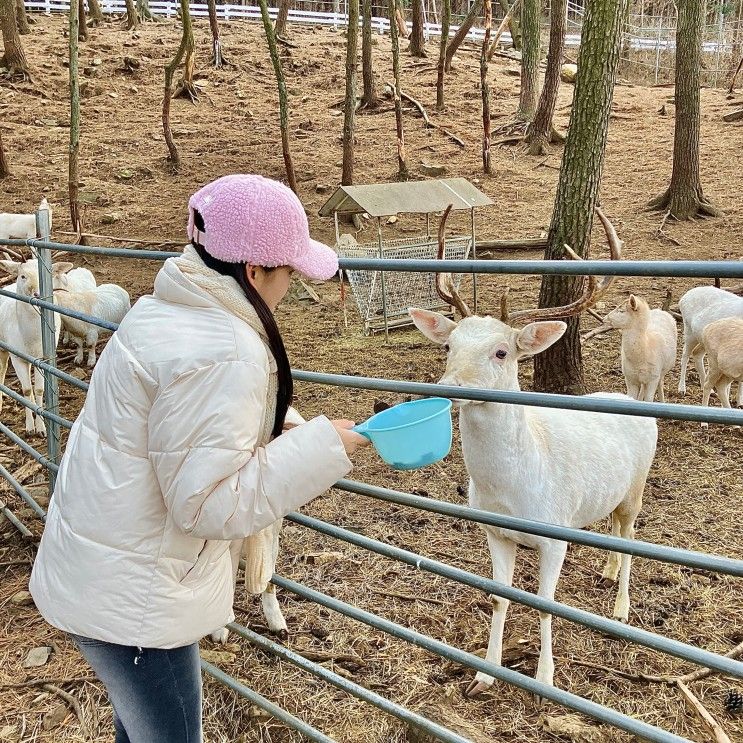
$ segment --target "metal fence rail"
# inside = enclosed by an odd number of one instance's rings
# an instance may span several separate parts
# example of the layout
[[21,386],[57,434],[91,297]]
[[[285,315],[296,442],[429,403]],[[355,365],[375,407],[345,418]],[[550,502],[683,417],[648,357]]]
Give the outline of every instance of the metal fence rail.
[[[593,630],[618,637],[737,678],[743,678],[743,662],[539,596],[296,512],[286,518],[304,527],[415,568],[574,622]],[[506,516],[351,480],[340,480],[335,487],[353,493],[450,517],[667,562],[743,578],[743,560],[698,552]],[[640,402],[630,400],[463,388],[299,370],[292,371],[297,382],[420,395],[436,395],[450,398],[729,424],[743,424],[743,411],[703,408],[699,406]],[[651,741],[680,741],[685,739],[593,702],[492,663],[285,578],[273,576],[273,582],[284,589],[443,657],[482,672]],[[446,270],[457,273],[654,276],[743,278],[743,265],[739,262],[659,261],[459,261],[345,259],[340,262],[343,269],[424,272]],[[114,332],[116,325],[54,304],[51,289],[51,250],[116,257],[161,261],[181,253],[164,251],[96,248],[41,240],[0,240],[0,244],[34,247],[47,294],[40,300],[0,289],[0,295],[39,307],[46,326],[44,359],[37,359],[0,341],[0,347],[42,370],[47,381],[59,379],[85,391],[89,384],[57,369],[54,347],[52,314],[68,315]],[[229,627],[246,640],[445,742],[462,743],[467,739],[235,623]],[[333,741],[328,736],[287,712],[204,660],[202,670],[313,741]],[[0,391],[49,421],[51,426],[70,428],[72,422],[53,411],[56,399],[46,399],[44,409],[2,384]],[[0,432],[55,475],[59,468],[52,448],[46,457],[1,422]],[[46,513],[6,468],[0,466],[0,476],[43,519]],[[31,533],[2,502],[0,509],[25,536]]]

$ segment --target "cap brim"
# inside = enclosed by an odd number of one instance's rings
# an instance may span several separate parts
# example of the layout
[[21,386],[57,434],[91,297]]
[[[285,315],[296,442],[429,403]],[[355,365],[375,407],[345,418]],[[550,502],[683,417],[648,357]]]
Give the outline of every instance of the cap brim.
[[322,281],[329,280],[339,271],[338,257],[334,250],[323,243],[310,239],[309,248],[301,257],[291,263],[291,267],[309,279]]

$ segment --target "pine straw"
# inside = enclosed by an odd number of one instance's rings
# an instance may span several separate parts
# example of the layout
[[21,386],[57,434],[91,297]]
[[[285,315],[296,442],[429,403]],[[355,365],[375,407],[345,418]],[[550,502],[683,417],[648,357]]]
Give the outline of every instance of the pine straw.
[[[531,696],[500,683],[475,701],[462,696],[472,672],[280,590],[279,597],[290,627],[289,648],[359,658],[359,662],[329,661],[324,665],[477,741],[549,739]],[[279,573],[473,653],[485,653],[491,608],[488,598],[479,592],[288,523],[284,528]],[[678,422],[661,422],[659,444],[637,530],[640,539],[741,558],[743,551],[738,531],[741,494],[740,430]],[[574,659],[632,673],[675,676],[693,669],[687,663],[554,619],[556,682],[559,686],[692,739],[706,739],[706,733],[673,687],[637,682],[597,669],[570,663]],[[743,638],[743,607],[739,583],[732,578],[647,560],[633,560],[631,624],[725,654]],[[229,639],[235,661],[219,664],[226,671],[341,742],[395,743],[410,740],[403,724],[235,637]],[[489,575],[490,563],[482,531],[477,525],[333,490],[306,509],[309,514],[482,575]],[[413,333],[395,332],[392,354],[379,337],[362,338],[357,327],[342,336],[321,320],[319,307],[303,308],[307,320],[292,333],[290,346],[307,348],[302,327],[312,327],[316,357],[309,366],[342,373],[359,369],[356,354],[363,348],[366,374],[414,379],[435,379],[442,367],[442,358]],[[7,566],[2,584],[3,638],[0,642],[0,684],[30,678],[74,678],[90,674],[69,641],[40,620],[33,607],[9,607],[7,599],[27,584],[28,566]],[[292,741],[301,739],[210,678],[206,678],[204,712],[207,741]],[[458,447],[444,465],[409,474],[391,472],[370,453],[363,453],[355,478],[454,502],[465,502],[456,489],[467,482]],[[610,616],[616,590],[599,582],[604,556],[589,547],[571,546],[557,591],[557,600]],[[26,718],[26,740],[80,740],[78,721],[70,714],[61,731],[41,732],[41,717],[60,701],[36,689],[0,689],[0,728]],[[506,665],[533,676],[539,648],[537,612],[512,604],[506,626]],[[367,392],[300,385],[298,406],[308,415],[333,408],[360,419],[370,412],[374,395]],[[618,365],[618,336],[608,335],[586,347],[587,377],[590,388],[622,389]],[[715,676],[693,684],[693,690],[733,738],[743,736],[743,720],[727,715],[722,702],[730,681]],[[83,682],[63,687],[78,697],[89,723],[104,741],[112,720],[99,684]],[[536,554],[521,550],[514,584],[533,592],[537,590]],[[53,643],[59,648],[44,668],[24,670],[19,666],[31,646]],[[237,621],[265,632],[258,602],[239,593]],[[22,559],[34,552],[4,525],[9,543],[0,560]],[[528,302],[536,284],[532,279],[513,279],[514,306]],[[496,306],[498,280],[481,280],[482,306]],[[629,740],[625,735],[601,726],[593,730],[593,740]],[[650,289],[638,280],[637,291],[660,303],[666,285]],[[322,287],[325,301],[335,301],[335,287]],[[543,713],[559,717],[566,711],[549,704]],[[668,385],[670,399],[675,401],[676,372]],[[692,383],[690,401],[698,397],[698,387]],[[22,512],[36,533],[41,527]],[[22,431],[19,411],[13,425]],[[18,513],[21,503],[7,498]]]

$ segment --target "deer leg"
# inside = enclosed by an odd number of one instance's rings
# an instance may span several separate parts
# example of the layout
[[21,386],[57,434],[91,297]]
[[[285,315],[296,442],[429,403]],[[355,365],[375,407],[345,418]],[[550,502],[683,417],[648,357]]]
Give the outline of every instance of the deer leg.
[[[33,390],[32,381],[31,365],[17,358],[12,356],[11,360],[13,367],[20,382],[23,396],[32,403],[36,403]],[[36,422],[32,410],[27,407],[25,409],[25,424],[27,433],[45,435],[46,432],[43,420]]]
[[678,387],[678,392],[683,395],[686,391],[686,380],[687,370],[690,353],[691,340],[690,339],[690,333],[685,324],[684,329],[684,342],[680,366],[680,375]]
[[[718,397],[722,400],[718,386],[722,379],[715,357],[710,355],[709,362],[709,370],[704,380],[703,387],[703,391],[702,406],[708,406],[711,393],[713,388],[717,391]],[[708,428],[709,425],[706,421],[701,423],[701,428]]]
[[[261,595],[261,604],[263,613],[270,631],[284,637],[288,636],[288,627],[280,607],[276,594],[276,586],[270,582],[266,589]],[[271,555],[272,563],[271,572],[274,574],[279,551],[279,537],[282,524],[281,519],[271,525],[272,532],[271,551]]]
[[659,396],[659,400],[661,403],[665,403],[664,376],[661,376],[659,380],[658,392]]
[[[4,384],[7,372],[7,369],[9,360],[9,356],[8,352],[0,351],[0,384]],[[3,402],[3,395],[0,391],[0,411],[2,410]]]
[[[488,530],[486,534],[493,567],[493,580],[508,586],[512,584],[517,544],[513,542],[495,534]],[[489,641],[486,657],[487,661],[497,665],[501,665],[503,633],[506,615],[510,601],[504,598],[492,596],[493,611]],[[482,672],[478,672],[466,691],[467,696],[474,697],[492,685],[494,678]]]
[[[538,596],[553,600],[557,584],[567,551],[567,542],[550,541],[540,550],[539,567],[539,583]],[[553,685],[554,665],[552,650],[552,615],[546,612],[540,612],[540,654],[537,669],[536,680],[549,685]]]
[[[619,574],[620,564],[620,554],[615,552],[610,552],[602,576],[603,579],[612,582],[616,582]],[[612,532],[612,536],[620,536],[620,521],[616,510],[611,514]]]
[[649,402],[653,402],[655,397],[656,391],[658,387],[660,379],[658,378],[651,380],[648,384],[644,386],[644,393],[643,397],[644,401]]
[[[629,616],[629,609],[630,605],[629,592],[629,586],[631,562],[631,555],[622,552],[620,560],[619,589],[614,609],[613,617],[627,623]],[[634,526],[641,501],[638,497],[638,507],[629,511],[618,511],[620,526],[620,533],[622,537],[629,539],[634,539],[635,534],[635,530]]]
[[732,384],[732,379],[726,378],[721,374],[715,387],[716,392],[721,401],[722,407],[731,408],[730,397],[730,392]]
[[97,328],[93,327],[86,334],[85,342],[88,347],[88,367],[91,368],[96,364],[96,349],[98,338],[98,332]]
[[632,380],[626,379],[627,395],[634,399],[639,399],[640,389],[640,385],[636,381]]
[[700,343],[692,352],[692,359],[695,365],[699,379],[700,386],[702,385],[706,375],[704,363],[705,349]]

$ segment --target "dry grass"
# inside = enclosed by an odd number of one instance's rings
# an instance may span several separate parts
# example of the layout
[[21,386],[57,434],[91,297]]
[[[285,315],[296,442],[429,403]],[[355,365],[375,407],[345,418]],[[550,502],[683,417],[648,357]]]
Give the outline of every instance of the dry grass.
[[[162,64],[174,47],[177,28],[163,24],[144,28],[138,40],[109,26],[93,31],[82,56],[103,56],[102,70],[90,83],[99,92],[84,101],[81,172],[94,202],[85,214],[89,231],[145,238],[182,235],[186,197],[199,185],[225,172],[253,169],[278,178],[282,172],[271,68],[256,25],[231,24],[224,29],[226,52],[241,68],[206,72],[210,84],[199,107],[177,100],[172,114],[185,167],[174,177],[164,165],[158,118]],[[657,113],[671,91],[623,85],[617,91],[602,191],[602,204],[617,226],[630,258],[738,258],[743,231],[739,165],[740,128],[718,121],[726,106],[722,93],[703,90],[703,183],[715,202],[729,210],[723,219],[665,228],[682,246],[657,238],[658,216],[643,213],[644,202],[664,187],[669,175],[673,120]],[[358,656],[364,662],[327,664],[362,684],[439,721],[476,742],[553,740],[530,696],[499,683],[476,701],[462,697],[471,672],[281,591],[280,599],[290,627],[289,648]],[[487,596],[287,523],[278,572],[466,650],[481,653],[487,642],[490,608]],[[743,496],[740,430],[661,421],[659,445],[638,527],[640,539],[743,558],[739,511]],[[494,177],[479,173],[479,91],[475,89],[476,60],[466,51],[448,87],[450,109],[438,120],[468,141],[464,152],[407,114],[406,133],[410,161],[446,162],[452,174],[473,178],[498,204],[478,217],[479,234],[490,237],[536,235],[548,224],[560,153],[534,160],[513,149],[494,152]],[[672,687],[639,683],[571,662],[577,659],[635,673],[676,674],[690,670],[687,664],[558,620],[554,622],[557,685],[697,741],[709,736]],[[10,130],[3,136],[16,177],[0,184],[6,211],[30,209],[46,186],[53,202],[64,198],[67,129],[34,123],[42,117],[66,117],[61,19],[42,20],[27,45],[38,81],[53,95],[41,110],[37,97],[1,88]],[[394,332],[389,347],[381,337],[365,338],[349,301],[350,328],[344,330],[337,285],[320,286],[322,306],[287,305],[280,313],[290,355],[299,368],[425,381],[436,381],[443,365],[441,355],[414,332]],[[723,653],[743,639],[743,596],[739,581],[640,559],[633,561],[631,624]],[[330,107],[339,97],[343,71],[343,39],[339,33],[292,31],[302,47],[287,56],[295,155],[304,203],[313,214],[327,196],[315,193],[315,183],[335,184],[339,174],[341,120]],[[418,739],[395,720],[239,641],[225,670],[341,742],[412,743]],[[335,491],[313,503],[307,513],[485,576],[491,565],[481,529],[475,525]],[[33,607],[13,607],[8,598],[27,585],[28,565],[6,565],[0,585],[0,685],[28,678],[73,678],[90,674],[69,640],[43,622]],[[209,678],[204,682],[206,740],[281,743],[300,739]],[[54,731],[42,731],[42,717],[60,702],[40,689],[1,687],[0,732],[8,725],[10,741],[82,741],[78,721],[71,715]],[[355,478],[461,503],[457,489],[467,478],[458,448],[441,467],[406,474],[389,472],[370,452],[360,457]],[[598,582],[604,556],[595,549],[570,547],[556,599],[609,616],[615,593]],[[358,117],[357,183],[388,180],[394,171],[393,116],[387,111]],[[327,412],[363,419],[370,413],[375,395],[361,391],[299,385],[298,406],[305,415]],[[538,634],[537,612],[513,605],[506,625],[507,665],[531,676],[535,671]],[[617,336],[607,334],[585,349],[588,388],[622,390]],[[157,265],[85,259],[103,280],[116,280],[137,296],[150,290]],[[99,683],[85,681],[63,686],[77,696],[97,741],[110,740],[111,716]],[[692,687],[733,739],[743,740],[743,720],[727,715],[721,702],[730,682],[714,676]],[[534,278],[483,278],[480,306],[495,309],[500,288],[510,284],[514,306],[531,304],[539,284]],[[676,299],[695,282],[683,280],[619,280],[608,305],[632,288],[658,306],[670,283]],[[516,108],[517,79],[494,65],[493,106],[505,117]],[[433,112],[433,75],[406,64],[402,85]],[[0,562],[31,558],[35,550],[3,522]],[[535,555],[521,551],[516,572],[516,585],[536,591]],[[20,665],[30,647],[53,643],[57,649],[42,669],[24,670]],[[264,624],[257,603],[239,596],[238,620],[259,628]],[[144,66],[133,79],[116,72],[123,54],[137,54]],[[622,742],[630,737],[592,725],[583,739]],[[80,394],[63,384],[62,409],[70,417],[80,408]],[[401,215],[390,236],[404,236],[420,229],[421,221]],[[22,412],[6,401],[2,421],[22,432]],[[0,462],[15,471],[22,461],[12,446],[1,444]],[[572,88],[562,89],[557,124],[565,127]],[[207,59],[208,43],[205,23],[197,23],[198,58]],[[41,527],[9,493],[7,501],[39,535]],[[340,551],[341,559],[309,563],[303,554]],[[388,41],[381,39],[376,51],[379,69],[387,70]],[[315,234],[331,240],[331,225],[310,216]],[[66,229],[64,209],[57,209],[54,229]],[[116,225],[104,225],[104,214],[119,212]],[[545,714],[556,719],[565,712],[550,704]],[[699,387],[692,383],[690,401],[699,401]],[[91,599],[81,591],[81,609]]]

